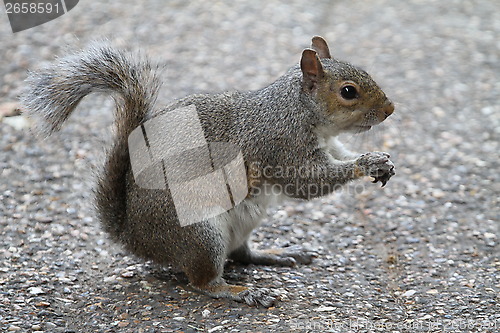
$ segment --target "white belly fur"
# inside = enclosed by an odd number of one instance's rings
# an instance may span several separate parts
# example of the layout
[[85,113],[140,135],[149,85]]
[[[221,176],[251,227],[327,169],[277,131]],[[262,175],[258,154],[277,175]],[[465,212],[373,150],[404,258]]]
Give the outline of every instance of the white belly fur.
[[283,201],[286,196],[279,194],[274,194],[264,188],[258,196],[246,199],[229,211],[219,215],[213,219],[213,223],[219,226],[228,245],[228,253],[240,247],[248,238],[251,232],[261,224],[263,218],[265,217],[267,208],[271,205],[276,205]]

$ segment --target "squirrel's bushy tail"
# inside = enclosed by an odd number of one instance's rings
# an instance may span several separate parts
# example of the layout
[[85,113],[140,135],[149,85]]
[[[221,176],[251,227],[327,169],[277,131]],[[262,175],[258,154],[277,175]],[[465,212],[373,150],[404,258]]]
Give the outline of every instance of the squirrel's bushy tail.
[[117,129],[115,142],[109,151],[105,165],[98,178],[96,193],[96,204],[98,212],[105,228],[113,237],[118,238],[126,217],[126,176],[130,165],[127,142],[130,132],[142,123],[146,115],[154,106],[161,83],[158,73],[158,68],[151,65],[149,61],[112,48],[106,44],[96,43],[82,52],[61,58],[54,64],[38,72],[31,73],[27,80],[27,85],[21,97],[24,112],[35,120],[35,124],[43,134],[48,135],[58,130],[84,97],[93,92],[106,92],[118,96],[115,117]]
[[119,136],[127,135],[143,121],[145,114],[153,108],[160,85],[160,80],[157,74],[157,70],[147,60],[132,56],[122,51],[116,50],[105,44],[95,43],[82,52],[61,58],[55,63],[38,72],[32,72],[26,81],[26,88],[21,96],[21,101],[24,110],[27,115],[41,121],[35,122],[39,129],[46,135],[58,130],[83,98],[93,92],[107,92],[120,95],[123,103],[119,106],[116,116],[117,132]]

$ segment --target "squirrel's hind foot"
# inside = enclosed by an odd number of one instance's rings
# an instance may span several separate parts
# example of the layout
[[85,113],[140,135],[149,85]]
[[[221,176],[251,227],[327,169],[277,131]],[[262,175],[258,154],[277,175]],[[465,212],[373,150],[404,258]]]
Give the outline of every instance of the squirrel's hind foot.
[[315,257],[317,257],[317,253],[304,250],[300,245],[282,248],[259,250],[250,249],[248,243],[244,243],[241,247],[235,250],[230,254],[229,258],[237,262],[245,264],[268,265],[291,267],[296,265],[297,263],[302,264],[310,264]]
[[295,263],[302,264],[308,264],[312,263],[313,259],[319,255],[315,252],[304,250],[300,245],[290,246],[290,247],[274,249],[270,249],[259,251],[254,250],[254,256],[275,256],[276,260],[273,264],[280,266],[288,266],[290,265],[283,264],[279,261],[293,261],[295,266]]
[[218,283],[203,287],[191,286],[198,291],[214,298],[228,298],[238,302],[245,303],[250,306],[260,306],[268,308],[274,305],[277,300],[278,296],[276,293],[266,288],[251,288],[228,284],[223,280],[221,279]]

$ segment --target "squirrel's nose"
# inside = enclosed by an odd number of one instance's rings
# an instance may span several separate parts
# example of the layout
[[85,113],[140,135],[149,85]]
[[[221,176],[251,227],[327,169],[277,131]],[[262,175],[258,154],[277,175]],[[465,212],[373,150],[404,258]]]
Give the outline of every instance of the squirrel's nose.
[[387,99],[382,108],[383,113],[384,111],[385,118],[389,117],[394,111],[394,104],[388,99]]

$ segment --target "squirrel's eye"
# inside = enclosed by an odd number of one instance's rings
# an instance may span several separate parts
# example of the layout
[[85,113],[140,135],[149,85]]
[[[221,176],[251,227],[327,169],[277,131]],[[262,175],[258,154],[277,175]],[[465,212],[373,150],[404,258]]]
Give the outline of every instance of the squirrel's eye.
[[343,99],[350,100],[357,98],[358,97],[358,93],[356,88],[354,86],[350,85],[345,85],[347,86],[342,87],[340,92]]

